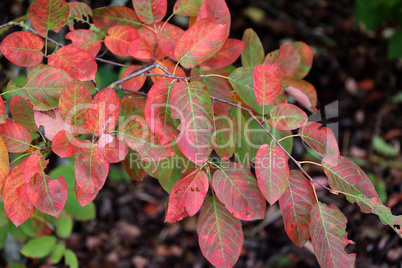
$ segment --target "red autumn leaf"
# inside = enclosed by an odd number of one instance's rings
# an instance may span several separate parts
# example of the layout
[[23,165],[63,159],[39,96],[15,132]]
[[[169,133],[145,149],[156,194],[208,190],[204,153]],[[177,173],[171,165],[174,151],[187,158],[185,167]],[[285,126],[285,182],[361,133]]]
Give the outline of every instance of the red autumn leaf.
[[17,189],[25,183],[24,176],[25,160],[24,160],[12,169],[10,173],[7,177],[3,190],[3,201],[4,209],[9,219],[17,226],[21,225],[24,222],[33,214],[34,210],[33,206],[28,207],[24,203],[19,197]]
[[75,185],[75,193],[78,201],[81,206],[83,207],[87,205],[95,199],[99,192],[99,191],[90,192],[86,192],[84,191],[79,187],[78,186],[76,182]]
[[13,153],[22,153],[26,151],[30,146],[32,139],[30,133],[26,129],[16,122],[6,118],[6,123],[0,125],[0,136],[3,140],[6,146],[8,152]]
[[84,3],[80,2],[70,2],[68,3],[69,9],[69,16],[68,14],[69,21],[71,20],[78,19],[82,19],[86,18],[88,19],[90,18],[88,17],[93,15],[93,12],[90,6]]
[[[224,78],[216,76],[208,76],[202,78],[202,81],[206,86],[210,95],[211,96],[228,102],[232,102],[232,95],[231,90],[227,82]],[[221,116],[228,116],[229,111],[231,106],[220,102],[216,100],[213,105],[214,114]],[[191,71],[191,76],[205,75],[212,74],[218,74],[209,67],[204,66],[206,67],[194,68]]]
[[49,160],[45,160],[45,159],[39,151],[34,151],[36,152],[32,154],[28,157],[27,157],[25,162],[24,177],[26,183],[29,183],[30,179],[35,175],[43,172],[43,171],[47,166],[49,162]]
[[56,108],[58,107],[59,97],[61,92],[67,84],[73,80],[65,70],[47,65],[39,64],[28,69],[27,78],[24,87],[19,87],[14,83],[7,87],[10,90],[20,88],[18,91],[20,95],[32,101],[35,111],[45,111]]
[[270,111],[270,119],[267,121],[275,128],[281,130],[291,130],[299,128],[306,124],[308,119],[306,113],[302,110],[296,106],[292,104],[280,104],[273,107]]
[[106,180],[108,174],[109,168],[109,164],[103,160],[102,153],[98,146],[88,141],[83,141],[80,145],[77,152],[75,156],[75,174],[76,182],[78,186],[83,192],[88,193],[92,193],[100,190],[103,186]]
[[[157,24],[158,30],[158,32],[156,36],[156,40],[158,45],[163,52],[170,58],[177,61],[174,51],[175,46],[178,41],[185,31],[179,27],[176,26],[169,23],[165,23],[167,24],[161,22]],[[161,28],[164,27],[163,29]]]
[[[129,89],[133,91],[137,91],[140,90],[145,83],[146,79],[146,76],[142,76],[140,75],[126,81],[122,84],[123,87]],[[141,67],[140,65],[133,65],[129,67],[123,72],[123,73],[121,78],[123,79],[124,78],[132,72],[136,72],[134,71]]]
[[148,42],[140,38],[137,38],[137,39],[130,43],[129,47],[128,48],[128,54],[132,57],[140,61],[147,62],[153,60],[153,56],[152,49],[148,43]]
[[185,216],[192,216],[196,214],[201,207],[204,201],[208,188],[209,183],[207,174],[203,171],[195,168],[188,171],[173,187],[169,198],[167,211],[165,217],[165,222],[174,222],[182,220]]
[[66,86],[61,93],[59,100],[59,108],[60,114],[63,120],[68,124],[75,125],[79,125],[84,123],[85,117],[86,112],[90,105],[92,100],[91,93],[89,87],[85,83],[78,81],[73,81],[66,85]]
[[80,143],[80,140],[75,137],[70,133],[64,130],[61,130],[56,134],[52,140],[52,151],[60,157],[62,158],[69,157],[73,156],[76,152],[77,151],[77,147]]
[[245,45],[243,50],[241,54],[241,61],[243,66],[247,67],[251,67],[253,68],[260,64],[262,64],[264,60],[264,55],[265,55],[263,47],[261,42],[258,36],[253,29],[249,28],[244,31],[244,33],[242,39]]
[[65,204],[67,200],[68,192],[66,183],[63,177],[59,177],[58,179],[53,179],[44,173],[40,173],[32,177],[26,188],[28,194],[30,199],[35,207],[41,211],[45,213],[53,216],[57,218],[60,214],[63,209]]
[[125,98],[121,98],[123,99],[120,99],[120,116],[125,120],[134,115],[136,116],[145,117],[144,110],[144,108],[146,104],[146,100],[144,99]]
[[313,206],[316,202],[315,197],[314,190],[308,181],[299,171],[291,170],[289,177],[289,182],[285,192],[283,194],[279,199],[280,208],[282,212],[285,230],[288,236],[295,245],[301,247],[309,240],[310,236],[309,226],[310,220],[310,213]]
[[58,32],[64,25],[67,20],[69,12],[69,7],[66,1],[62,0],[36,0],[32,5],[29,10],[29,17],[32,24],[38,34],[44,37],[48,36],[48,31],[51,30]]
[[169,104],[170,97],[172,92],[173,85],[166,80],[158,80],[151,88],[147,96],[147,100],[144,111],[146,120],[150,130],[156,134],[160,140],[161,144],[165,144],[175,139],[179,131],[174,127],[173,121],[171,117],[171,107]]
[[[38,129],[35,123],[34,119],[34,115],[33,106],[29,99],[23,97],[17,96],[15,96],[11,99],[9,108],[12,116],[15,121],[25,128],[30,131],[37,131]],[[2,102],[0,98],[0,107]]]
[[228,38],[224,44],[218,52],[212,57],[206,61],[200,64],[202,66],[207,66],[215,70],[217,70],[225,67],[231,64],[232,64],[238,59],[242,52],[244,48],[244,42],[240,40]]
[[212,151],[214,139],[213,134],[214,131],[212,105],[210,97],[203,83],[196,81],[188,83],[182,82],[176,84],[173,89],[170,99],[171,117],[174,119],[180,119],[181,122],[178,128],[181,134],[175,138],[181,152],[196,165],[200,165],[206,161]]
[[271,205],[275,203],[283,194],[288,187],[289,175],[289,168],[286,154],[279,146],[275,145],[270,146],[267,144],[263,144],[259,149],[256,154],[255,165],[256,175],[259,188],[264,196]]
[[311,84],[303,80],[293,77],[286,76],[282,78],[283,86],[285,89],[286,93],[290,95],[294,98],[303,106],[312,112],[316,112],[317,98],[317,93],[315,87]]
[[52,110],[45,112],[40,112],[34,111],[35,122],[38,127],[43,126],[45,131],[45,137],[51,141],[52,141],[54,137],[59,131],[64,130],[74,135],[85,134],[90,134],[85,129],[84,124],[78,125],[69,125],[62,119],[58,108],[54,110]]
[[204,0],[198,12],[196,21],[197,21],[208,18],[212,18],[216,19],[216,23],[226,25],[227,27],[227,33],[226,37],[230,36],[229,35],[231,22],[231,17],[230,12],[226,3],[225,0]]
[[239,258],[242,248],[244,239],[242,227],[240,220],[235,218],[215,196],[211,196],[205,203],[198,218],[197,227],[198,238],[201,251],[207,260],[216,267],[233,267]]
[[[176,64],[171,61],[168,59],[161,59],[163,60],[158,60],[154,63],[158,63],[169,71],[169,72],[174,73],[175,76],[180,77],[186,77],[186,75],[182,68],[178,66],[176,68]],[[174,80],[173,78],[158,76],[151,76],[151,80],[155,83],[159,80],[165,80],[169,82],[173,81]],[[167,73],[160,68],[156,68],[152,70],[151,69],[150,73],[165,75]]]
[[7,149],[2,137],[0,137],[0,192],[4,185],[8,174],[9,174],[9,157]]
[[300,57],[300,67],[296,74],[293,76],[299,78],[303,78],[307,75],[311,68],[313,60],[314,55],[312,50],[308,45],[303,42],[299,41],[291,43],[291,44],[299,55]]
[[216,19],[211,19],[209,18],[200,20],[195,23],[187,30],[183,34],[178,41],[174,50],[176,58],[184,68],[191,68],[209,59],[215,55],[215,53],[219,51],[227,39],[227,26],[216,22]]
[[137,30],[129,26],[123,25],[116,25],[108,28],[108,36],[106,36],[104,41],[107,48],[114,54],[118,56],[129,56],[128,49],[130,44],[135,40],[139,38],[139,34]]
[[89,54],[83,50],[71,45],[67,45],[59,49],[48,58],[48,65],[58,67],[64,69],[69,75],[75,79],[82,81],[87,81],[95,79],[95,75],[97,71],[97,64],[94,58]]
[[44,45],[42,39],[37,35],[33,33],[29,32],[17,31],[19,32],[14,32],[6,36],[2,41],[0,45],[0,50],[7,59],[13,63],[20,66],[26,67],[35,65],[41,63],[43,58],[43,54],[41,51]]
[[99,145],[104,160],[108,163],[118,163],[125,159],[128,153],[128,149],[126,143],[123,141],[119,140],[115,137],[111,137],[111,141],[102,146]]
[[130,8],[122,6],[109,6],[105,7],[99,8],[93,10],[93,14],[92,18],[95,26],[99,28],[103,31],[107,31],[111,27],[115,25],[125,25],[130,26],[134,28],[138,28],[143,25],[139,20],[134,10]]
[[129,119],[127,123],[119,126],[119,132],[124,138],[128,146],[139,153],[142,161],[153,162],[160,161],[174,155],[175,154],[174,150],[170,144],[166,145],[162,145],[156,137],[157,136],[151,135],[151,134],[145,119],[141,117],[134,116]]
[[313,207],[311,212],[310,229],[312,244],[317,259],[321,267],[346,268],[354,267],[356,256],[356,254],[348,254],[345,252],[345,248],[348,244],[354,242],[347,239],[347,234],[345,230],[347,221],[346,217],[342,213],[338,208],[333,205],[328,206],[318,201]]
[[402,223],[402,216],[393,216],[390,209],[383,205],[373,185],[370,180],[360,167],[350,160],[340,155],[326,155],[322,160],[324,171],[328,177],[328,183],[333,190],[343,192],[349,202],[358,204],[362,212],[376,214],[384,224],[390,225],[398,234],[402,239],[402,231],[395,228],[395,226],[400,226]]
[[115,91],[111,88],[107,88],[102,90],[96,94],[92,101],[91,107],[87,111],[84,124],[85,128],[88,132],[93,133],[98,136],[102,133],[107,133],[113,130],[117,125],[120,108],[120,104],[119,99]]
[[216,138],[214,146],[215,151],[222,160],[227,160],[232,157],[235,151],[237,142],[237,125],[236,121],[227,116],[216,116],[215,119]]
[[3,99],[0,94],[0,124],[4,124],[6,121],[7,116],[6,109]]
[[186,16],[197,16],[199,10],[202,4],[203,0],[177,0],[175,4],[173,9],[174,13],[179,15]]
[[167,10],[167,0],[133,0],[132,3],[135,11],[140,20],[146,24],[150,24],[159,22],[163,19],[166,14]]
[[279,73],[278,73],[281,77],[286,76],[292,76],[296,74],[300,67],[301,62],[300,57],[295,48],[291,45],[282,45],[279,50],[276,50],[268,54],[265,58],[264,62],[271,64],[277,63],[279,66]]
[[[99,52],[101,48],[101,42],[97,37],[97,35],[93,32],[89,30],[83,29],[77,29],[79,30],[74,30],[66,34],[64,38],[69,39],[72,41],[72,45],[85,51],[93,57],[95,57]],[[71,4],[73,3],[68,3]],[[82,4],[84,3],[79,3]]]
[[319,123],[314,122],[310,122],[301,128],[300,128],[298,133],[305,143],[321,156],[329,155],[333,155],[340,154],[338,146],[337,141],[332,130],[326,127]]
[[250,221],[264,218],[266,206],[266,202],[258,187],[257,182],[249,170],[238,163],[227,161],[229,162],[223,162],[221,168],[215,171],[212,180],[212,185],[216,195],[220,201],[224,204],[228,211],[236,218],[242,220]]
[[18,196],[24,205],[30,210],[35,209],[34,205],[33,205],[31,200],[30,199],[28,194],[27,191],[28,186],[27,183],[25,183],[23,184],[17,188],[17,192]]
[[271,65],[264,63],[262,65],[258,65],[254,70],[253,75],[253,80],[256,99],[259,105],[261,106],[265,105],[269,105],[275,102],[280,93],[282,87],[282,83],[281,79],[278,74],[279,66],[276,64]]

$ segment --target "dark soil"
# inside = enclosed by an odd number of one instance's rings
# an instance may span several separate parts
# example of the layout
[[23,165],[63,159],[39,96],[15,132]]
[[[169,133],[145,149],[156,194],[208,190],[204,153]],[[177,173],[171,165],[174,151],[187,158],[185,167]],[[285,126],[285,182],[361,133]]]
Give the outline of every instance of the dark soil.
[[[354,1],[350,0],[281,0],[263,1],[227,0],[232,16],[231,38],[241,39],[245,28],[253,28],[261,38],[266,53],[276,49],[284,42],[301,40],[310,45],[315,51],[313,67],[306,79],[317,87],[321,120],[338,132],[339,145],[343,155],[363,160],[363,169],[374,174],[377,180],[385,182],[387,199],[394,215],[402,215],[402,156],[393,159],[374,152],[371,143],[373,135],[378,135],[399,148],[402,141],[402,103],[391,103],[392,97],[402,89],[401,62],[386,59],[387,41],[382,35],[383,27],[368,33],[354,21]],[[66,241],[67,247],[75,251],[82,267],[210,267],[199,250],[196,228],[197,217],[187,218],[180,222],[172,224],[164,224],[164,206],[168,196],[161,188],[155,179],[146,177],[144,182],[114,182],[109,180],[95,201],[97,208],[97,219],[89,222],[75,223],[73,235]],[[266,221],[243,222],[245,237],[243,250],[236,267],[318,267],[310,243],[301,249],[293,245],[285,233],[278,206],[274,205],[268,209]],[[357,205],[351,205],[341,196],[335,196],[325,191],[319,191],[319,198],[327,204],[335,203],[348,218],[347,230],[349,239],[355,241],[356,245],[349,245],[346,250],[357,254],[357,267],[401,267],[402,255],[402,241],[392,229],[383,225],[376,216],[361,213]],[[4,1],[0,2],[0,22],[4,23],[24,13],[28,6],[27,1]],[[261,21],[255,23],[244,11],[250,7],[254,7],[265,13]],[[89,1],[93,8],[110,4],[109,1]],[[2,87],[8,81],[5,77],[8,64],[3,61]],[[325,175],[312,167],[310,172],[317,176]],[[37,263],[31,263],[28,267],[37,267]]]

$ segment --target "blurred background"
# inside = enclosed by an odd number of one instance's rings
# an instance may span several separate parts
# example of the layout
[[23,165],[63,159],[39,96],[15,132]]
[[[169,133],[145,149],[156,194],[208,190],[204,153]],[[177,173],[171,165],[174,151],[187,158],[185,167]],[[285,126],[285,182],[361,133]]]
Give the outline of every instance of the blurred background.
[[[314,121],[322,121],[338,133],[338,140],[342,154],[353,160],[365,170],[374,184],[382,201],[390,207],[394,215],[402,215],[402,161],[401,152],[402,128],[402,0],[262,0],[227,0],[232,18],[231,38],[241,39],[245,29],[252,28],[257,32],[267,53],[276,49],[282,44],[294,41],[303,41],[312,47],[315,55],[312,69],[305,79],[317,88],[319,111],[314,117]],[[84,222],[75,222],[72,235],[66,241],[67,247],[75,251],[82,267],[210,267],[199,250],[196,229],[197,217],[187,218],[178,223],[164,224],[164,206],[168,196],[155,180],[147,176],[143,182],[132,182],[119,165],[112,168],[106,185],[95,200],[97,216],[95,220]],[[265,221],[244,222],[245,241],[241,256],[236,267],[318,267],[310,244],[298,249],[286,236],[278,205],[269,207]],[[351,205],[341,196],[334,196],[325,191],[319,191],[319,197],[323,202],[336,204],[348,219],[347,230],[349,239],[355,241],[357,245],[349,245],[346,251],[357,253],[357,267],[402,267],[402,242],[394,231],[383,225],[376,216],[362,214],[357,205]],[[0,5],[0,25],[24,15],[31,4],[26,0],[1,0]],[[4,88],[10,79],[25,79],[23,70],[13,67],[1,56],[0,88]],[[99,80],[105,85],[118,78],[119,70],[107,65],[99,65]],[[131,1],[84,0],[93,8],[109,5],[124,5],[132,7]],[[324,181],[322,171],[309,166],[309,171],[315,179]],[[5,265],[4,252],[0,253],[0,266]],[[37,262],[29,261],[27,267],[39,267]],[[168,15],[172,10],[175,1],[169,1]],[[182,23],[179,17],[172,23]],[[298,155],[300,159],[309,155]],[[295,147],[295,153],[302,152]]]

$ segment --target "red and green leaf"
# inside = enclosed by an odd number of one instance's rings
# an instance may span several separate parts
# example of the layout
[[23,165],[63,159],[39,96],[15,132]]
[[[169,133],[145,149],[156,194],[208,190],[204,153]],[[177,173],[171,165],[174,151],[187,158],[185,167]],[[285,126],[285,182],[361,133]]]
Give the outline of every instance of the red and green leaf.
[[375,214],[379,217],[383,224],[390,225],[398,234],[402,239],[402,231],[395,228],[395,225],[401,226],[402,222],[402,216],[399,217],[392,215],[390,209],[383,205],[372,183],[365,173],[355,163],[340,155],[327,155],[322,159],[322,164],[325,172],[329,179],[328,182],[332,190],[339,191],[345,194],[346,197],[349,202],[358,204],[362,212]]
[[95,75],[97,71],[97,64],[94,58],[90,54],[83,50],[72,45],[68,45],[59,49],[48,58],[48,65],[61,68],[65,70],[70,76],[78,80],[83,81],[95,80]]
[[80,187],[79,188],[76,182],[75,184],[75,192],[77,199],[77,200],[82,207],[86,206],[87,205],[95,199],[99,192],[99,190],[92,192],[87,192],[83,191]]
[[125,120],[129,119],[132,115],[143,117],[145,117],[144,110],[144,108],[146,104],[146,100],[144,99],[123,98],[121,99],[120,100],[120,116]]
[[276,50],[268,54],[265,58],[264,62],[269,64],[273,64],[277,63],[279,66],[279,71],[278,73],[281,77],[286,76],[292,76],[296,74],[300,67],[301,62],[300,57],[295,48],[291,45],[282,45],[279,50]]
[[201,66],[207,66],[215,70],[217,70],[225,67],[229,65],[234,63],[240,56],[245,46],[243,41],[235,39],[228,38],[224,44],[221,48],[214,56],[202,63],[201,62]]
[[167,211],[165,217],[165,222],[173,222],[178,221],[182,219],[187,216],[192,216],[196,214],[201,207],[204,201],[204,199],[208,190],[209,183],[207,174],[203,171],[198,169],[192,169],[187,172],[173,187],[169,198]]
[[57,32],[62,28],[67,20],[69,12],[69,7],[66,1],[62,0],[36,0],[32,5],[29,10],[29,17],[32,24],[38,34],[46,38],[50,29]]
[[63,177],[59,177],[58,179],[53,179],[47,175],[43,173],[37,174],[31,178],[27,187],[26,186],[26,190],[31,201],[34,206],[41,211],[45,213],[53,216],[58,217],[63,209],[65,204],[67,200],[68,192],[66,183]]
[[60,157],[62,158],[69,157],[73,156],[77,151],[77,146],[79,146],[80,142],[80,140],[75,137],[70,133],[64,130],[61,130],[56,134],[52,140],[52,151]]
[[177,60],[180,62],[183,67],[191,68],[209,59],[215,55],[215,53],[219,51],[227,39],[226,35],[228,26],[216,22],[216,19],[211,19],[209,18],[200,20],[195,23],[186,31],[185,31],[176,44],[174,52]]
[[233,267],[239,258],[242,248],[244,239],[242,227],[240,220],[235,218],[215,196],[211,196],[205,203],[201,211],[197,224],[197,230],[200,248],[202,253],[209,262],[216,267]]
[[[143,76],[139,75],[135,77],[126,81],[122,84],[123,87],[133,91],[137,91],[140,90],[145,83],[146,79],[146,76]],[[132,65],[126,69],[123,73],[121,78],[123,79],[124,78],[133,72],[133,73],[142,66],[139,65]]]
[[[14,120],[22,126],[29,131],[37,131],[38,129],[35,123],[34,119],[34,115],[33,106],[29,99],[23,97],[17,96],[13,96],[10,102],[10,106],[9,106],[11,114]],[[2,102],[1,99],[0,102]]]
[[139,38],[139,34],[137,30],[129,26],[125,25],[116,25],[108,28],[108,36],[106,36],[104,41],[106,46],[111,52],[117,56],[129,56],[128,49],[130,44],[135,40]]
[[154,136],[152,136],[145,120],[143,117],[132,116],[128,122],[119,126],[119,132],[123,137],[129,147],[139,153],[141,157],[141,160],[149,162],[155,162],[160,161],[174,155],[175,154],[174,150],[170,144],[164,145],[160,144],[159,140]]
[[310,122],[301,128],[300,127],[298,134],[303,140],[310,147],[316,152],[322,156],[329,155],[335,155],[340,154],[338,146],[336,139],[332,130],[326,127],[319,123],[314,122]]
[[235,152],[237,140],[237,125],[236,121],[227,116],[223,117],[224,116],[217,116],[215,118],[216,138],[214,146],[215,151],[222,160],[227,160],[232,157]]
[[249,28],[244,31],[244,33],[242,39],[245,45],[243,50],[241,54],[241,61],[243,66],[248,67],[254,68],[258,65],[263,63],[265,54],[264,49],[260,40],[258,36],[253,29]]
[[141,181],[143,180],[145,175],[146,175],[144,170],[142,166],[141,165],[140,155],[136,152],[129,149],[128,153],[125,159],[121,161],[121,163],[124,169],[131,179],[135,181]]
[[278,72],[279,68],[277,64],[270,65],[265,63],[264,64],[256,66],[253,73],[253,77],[254,89],[257,102],[261,106],[265,105],[269,105],[275,102],[281,91],[282,86],[282,82],[280,76],[279,78]]
[[171,107],[169,103],[173,85],[166,80],[158,80],[151,88],[147,95],[147,100],[144,111],[146,120],[151,131],[155,133],[158,137],[161,143],[161,144],[165,144],[175,139],[179,131],[174,127],[173,121],[171,117]]
[[270,112],[270,118],[268,122],[276,129],[285,130],[291,130],[299,128],[306,124],[308,118],[306,113],[302,110],[296,106],[292,104],[280,104],[273,107]]
[[303,42],[299,41],[291,43],[291,44],[299,55],[300,57],[300,67],[296,74],[293,76],[299,78],[303,78],[307,75],[311,68],[313,60],[314,55],[312,50],[308,45]]
[[[161,23],[157,24],[158,30],[158,32],[156,36],[156,40],[158,45],[163,52],[169,57],[174,60],[177,60],[174,51],[175,46],[178,41],[185,31],[179,27],[176,26],[169,23],[165,24],[161,22]],[[160,28],[164,27],[162,30]]]
[[146,24],[150,24],[159,22],[163,19],[166,14],[167,10],[167,0],[133,0],[132,3],[136,13],[140,20]]
[[[27,98],[33,102],[34,110],[41,111],[45,111],[53,109],[58,107],[59,97],[61,92],[68,83],[72,81],[72,78],[62,69],[51,66],[41,64],[32,67],[28,69],[27,79],[24,86],[18,91],[20,95]],[[12,84],[10,88],[7,89],[15,89],[19,86]]]
[[25,163],[26,163],[24,171],[24,178],[26,183],[29,183],[30,180],[34,175],[42,173],[43,171],[47,166],[49,162],[49,160],[45,160],[45,159],[39,151],[34,151],[36,152],[27,157]]
[[286,76],[282,78],[283,86],[285,89],[286,93],[290,95],[298,101],[301,105],[309,110],[309,111],[314,112],[316,111],[317,99],[317,93],[315,87],[311,84],[305,81],[294,77]]
[[283,194],[288,187],[289,177],[289,169],[287,157],[284,151],[279,146],[275,145],[270,146],[267,144],[263,144],[257,152],[255,162],[255,168],[257,180],[259,188],[264,196],[271,205],[275,203]]
[[103,157],[104,160],[108,163],[118,163],[125,159],[128,153],[128,149],[126,144],[124,141],[120,140],[113,136],[111,142],[109,142],[104,146],[99,146],[101,150]]
[[310,236],[309,223],[310,225],[310,215],[312,207],[316,204],[314,190],[308,181],[299,171],[291,170],[289,174],[289,181],[286,190],[279,199],[279,203],[283,218],[285,230],[288,236],[295,245],[301,247],[309,240]]
[[6,122],[7,115],[6,110],[6,109],[3,99],[0,94],[0,124],[2,124]]
[[314,250],[319,263],[321,267],[338,268],[347,268],[354,267],[356,254],[347,254],[345,251],[345,247],[353,241],[347,240],[347,234],[345,230],[347,221],[346,217],[342,213],[338,208],[333,205],[328,206],[318,201],[313,207],[311,211],[310,229],[312,244]]
[[22,153],[26,151],[30,146],[31,141],[32,141],[30,133],[26,129],[16,122],[6,118],[6,123],[0,125],[0,136],[3,140],[6,146],[8,152],[13,153]]
[[59,108],[60,114],[62,118],[67,124],[74,125],[79,125],[84,123],[86,112],[91,103],[91,93],[89,87],[85,83],[77,81],[73,81],[68,84],[61,93],[59,100]]
[[24,175],[25,162],[24,160],[12,169],[10,173],[7,177],[3,190],[3,203],[5,211],[9,219],[17,226],[21,225],[24,222],[32,215],[35,209],[31,204],[28,208],[20,198],[17,191],[18,188],[25,184]]
[[93,10],[93,14],[92,18],[95,26],[106,32],[109,28],[115,25],[125,25],[130,26],[134,28],[138,28],[143,24],[139,20],[134,10],[130,8],[122,6],[109,6],[105,7],[99,8]]
[[0,137],[0,194],[2,189],[6,181],[6,179],[9,173],[9,157],[7,149],[2,137]]
[[[79,48],[83,50],[93,57],[95,57],[99,52],[101,48],[101,42],[97,37],[97,35],[93,32],[89,30],[83,29],[80,29],[69,32],[65,36],[66,39],[70,39],[72,42],[72,46]],[[73,3],[68,3],[71,4]]]
[[228,211],[235,217],[241,220],[251,221],[252,220],[263,219],[265,214],[266,202],[258,187],[257,182],[251,173],[250,170],[237,163],[227,161],[229,162],[223,162],[221,167],[217,170],[215,172],[212,179],[212,185],[216,195],[220,201],[224,204]]
[[214,139],[213,134],[214,130],[213,121],[212,103],[208,92],[203,83],[196,81],[188,83],[182,82],[176,84],[173,89],[170,99],[171,115],[172,118],[181,120],[179,127],[180,135],[176,139],[177,145],[184,155],[197,165],[200,165],[206,161],[212,151]]
[[[202,78],[202,81],[206,86],[210,95],[211,96],[228,102],[232,102],[232,94],[229,86],[227,82],[224,78],[216,76],[207,76]],[[216,101],[213,105],[214,114],[222,116],[227,116],[231,106],[220,102]],[[191,70],[191,76],[205,75],[210,74],[218,74],[208,66],[198,68],[196,67]]]
[[173,8],[174,14],[176,14],[184,16],[197,16],[198,13],[201,6],[203,2],[203,0],[177,0]]
[[120,110],[120,104],[119,99],[115,91],[111,88],[107,88],[102,90],[96,95],[92,101],[91,107],[87,111],[85,118],[84,124],[85,128],[88,132],[93,133],[98,136],[102,133],[108,133],[116,127]]
[[99,191],[103,186],[106,180],[108,174],[109,168],[109,164],[103,160],[102,153],[98,146],[88,141],[83,141],[80,145],[77,152],[75,156],[75,175],[77,186],[85,193],[93,193]]
[[0,51],[8,60],[17,65],[25,67],[32,66],[41,63],[43,59],[43,54],[41,51],[44,45],[42,38],[37,35],[33,33],[29,32],[17,31],[19,32],[14,32],[6,36],[2,41],[0,45]]
[[143,39],[139,38],[137,38],[137,39],[130,43],[129,47],[128,48],[128,52],[129,56],[133,57],[133,58],[143,62],[148,62],[153,60],[153,54],[152,49],[148,43],[148,42]]
[[90,6],[84,3],[80,2],[69,2],[68,4],[69,8],[69,12],[68,19],[69,23],[72,23],[69,25],[73,25],[73,20],[78,19],[84,19],[84,16],[88,21],[90,15],[92,18],[93,12]]

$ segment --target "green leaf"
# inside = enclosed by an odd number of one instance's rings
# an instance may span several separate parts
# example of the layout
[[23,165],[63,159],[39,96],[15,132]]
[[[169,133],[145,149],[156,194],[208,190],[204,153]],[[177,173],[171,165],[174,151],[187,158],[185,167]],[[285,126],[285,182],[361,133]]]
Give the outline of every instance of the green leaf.
[[32,258],[42,258],[50,254],[56,243],[56,237],[47,235],[49,236],[38,237],[40,238],[35,238],[30,240],[22,247],[21,252],[24,256]]
[[255,67],[258,65],[263,63],[265,54],[264,51],[261,41],[258,36],[253,29],[249,28],[247,29],[246,29],[243,35],[242,40],[245,44],[245,46],[241,54],[241,61],[243,66],[248,67]]
[[48,260],[50,264],[55,264],[59,263],[63,256],[66,248],[64,244],[58,242],[54,248],[54,249],[49,257],[49,260]]
[[402,57],[402,49],[401,51],[402,43],[402,31],[396,31],[394,35],[390,38],[388,45],[388,58],[391,59],[397,59]]
[[386,142],[382,137],[378,135],[374,135],[373,138],[372,142],[373,148],[376,152],[389,157],[394,157],[398,156],[399,153],[397,149]]
[[78,260],[76,255],[72,250],[68,249],[67,249],[64,254],[65,262],[66,265],[69,265],[70,268],[78,268]]
[[59,237],[64,238],[68,238],[71,234],[73,226],[73,221],[71,216],[64,210],[63,210],[56,222],[55,221],[56,231]]
[[67,201],[64,208],[75,220],[82,221],[88,221],[94,219],[96,216],[96,211],[94,203],[92,202],[87,205],[83,207],[80,205],[78,201],[75,193],[74,190],[69,190]]

